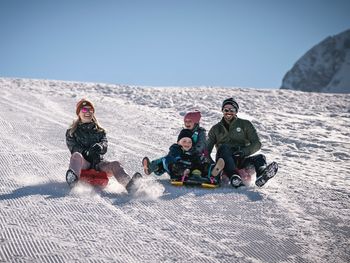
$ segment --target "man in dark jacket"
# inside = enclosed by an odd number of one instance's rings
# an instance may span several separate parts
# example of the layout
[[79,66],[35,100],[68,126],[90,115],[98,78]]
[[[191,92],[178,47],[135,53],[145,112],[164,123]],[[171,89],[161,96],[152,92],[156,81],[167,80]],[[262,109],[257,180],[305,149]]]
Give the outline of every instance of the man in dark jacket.
[[208,134],[207,146],[209,155],[215,145],[217,152],[216,159],[223,158],[225,162],[224,173],[230,178],[231,186],[236,187],[243,185],[242,180],[239,175],[235,173],[235,170],[252,165],[255,167],[256,173],[256,185],[262,186],[271,178],[276,174],[278,168],[277,163],[274,162],[269,165],[267,165],[265,156],[261,154],[250,156],[261,149],[261,143],[255,128],[250,121],[238,118],[237,114],[239,107],[238,103],[232,98],[228,98],[223,101],[222,106],[223,118],[211,128]]

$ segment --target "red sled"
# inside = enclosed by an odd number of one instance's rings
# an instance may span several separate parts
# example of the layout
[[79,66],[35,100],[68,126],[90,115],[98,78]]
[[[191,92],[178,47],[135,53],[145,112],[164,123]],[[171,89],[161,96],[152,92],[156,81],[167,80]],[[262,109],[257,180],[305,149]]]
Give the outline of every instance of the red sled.
[[252,175],[254,175],[255,171],[255,168],[253,167],[245,167],[247,168],[235,169],[235,172],[241,177],[242,181],[246,186],[250,184],[251,183]]
[[[255,173],[255,168],[253,167],[245,167],[247,168],[243,168],[239,169],[237,168],[233,171],[240,176],[244,185],[247,186],[251,184],[252,177]],[[229,180],[226,174],[224,172],[223,177],[223,181],[227,183]]]
[[106,172],[102,171],[98,171],[94,169],[90,169],[86,170],[81,170],[80,179],[78,179],[93,186],[104,188],[106,187],[109,181],[109,178]]

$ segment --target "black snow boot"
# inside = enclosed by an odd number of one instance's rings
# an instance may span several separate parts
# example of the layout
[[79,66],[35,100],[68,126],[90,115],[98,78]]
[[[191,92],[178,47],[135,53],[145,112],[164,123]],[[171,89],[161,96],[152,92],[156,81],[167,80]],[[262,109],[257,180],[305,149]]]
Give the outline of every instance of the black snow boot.
[[257,178],[255,184],[260,187],[261,187],[269,180],[275,176],[278,170],[278,164],[275,162],[273,162],[266,167],[264,168],[263,166],[262,168],[258,170]]
[[142,178],[142,175],[140,173],[136,172],[132,177],[131,179],[126,186],[127,187],[125,187],[128,193],[135,193],[137,190],[137,186],[136,182]]
[[232,187],[237,188],[244,185],[242,180],[240,176],[236,174],[233,174],[230,179],[230,183]]
[[71,188],[75,186],[78,181],[79,178],[78,177],[72,169],[69,169],[66,173],[66,181]]

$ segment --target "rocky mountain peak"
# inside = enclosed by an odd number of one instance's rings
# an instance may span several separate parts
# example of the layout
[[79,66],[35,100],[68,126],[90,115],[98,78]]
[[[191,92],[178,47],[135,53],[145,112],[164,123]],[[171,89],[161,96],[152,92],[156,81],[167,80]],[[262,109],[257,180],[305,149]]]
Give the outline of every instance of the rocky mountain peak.
[[303,55],[286,74],[283,79],[281,89],[299,90],[303,91],[316,92],[343,93],[350,93],[350,29],[337,35],[328,37],[312,48]]

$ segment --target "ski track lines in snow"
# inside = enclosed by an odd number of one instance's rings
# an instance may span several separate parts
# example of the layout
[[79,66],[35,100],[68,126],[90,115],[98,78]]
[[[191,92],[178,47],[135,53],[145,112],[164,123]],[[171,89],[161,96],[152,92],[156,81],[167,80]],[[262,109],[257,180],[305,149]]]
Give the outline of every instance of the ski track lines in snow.
[[[215,214],[220,207],[209,202],[205,208],[198,204],[206,204],[206,196],[195,199],[192,193],[188,193],[179,198],[175,207],[170,207],[174,212],[165,215],[161,213],[153,214],[154,207],[151,207],[152,216],[147,212],[140,214],[134,214],[142,221],[149,219],[149,227],[160,226],[163,231],[168,231],[168,234],[176,240],[173,241],[184,239],[187,246],[192,247],[193,251],[192,260],[198,259],[201,254],[211,256],[219,261],[224,260],[244,260],[244,256],[253,246],[255,251],[250,251],[255,258],[265,261],[269,259],[273,261],[279,261],[289,255],[293,256],[296,251],[300,251],[300,246],[295,244],[293,239],[288,240],[282,244],[275,243],[271,245],[279,248],[279,252],[273,255],[269,255],[270,247],[265,246],[265,241],[271,238],[273,234],[273,228],[268,234],[263,228],[271,224],[258,220],[240,205],[246,201],[244,197],[236,200],[227,209],[238,213],[231,216],[224,217]],[[218,195],[215,200],[219,203],[225,200],[225,195]],[[283,217],[278,216],[277,221],[284,222]],[[246,224],[255,226],[247,229],[243,226]],[[187,224],[187,220],[191,220],[192,224]],[[237,232],[237,229],[242,229],[243,231]],[[169,242],[169,238],[165,239]],[[202,242],[198,243],[202,238]]]
[[[2,91],[0,119],[0,208],[0,262],[349,262],[349,160],[348,127],[350,95],[311,94],[288,91],[267,91],[239,89],[199,88],[143,88],[120,86],[47,81],[0,79]],[[197,108],[202,111],[202,123],[207,130],[220,119],[220,103],[230,94],[239,100],[243,115],[254,122],[263,140],[263,150],[269,161],[276,160],[281,164],[278,176],[263,188],[250,187],[234,190],[228,187],[212,190],[189,188],[175,188],[169,184],[167,176],[146,178],[141,183],[141,190],[133,197],[125,195],[125,190],[112,178],[108,187],[103,191],[82,185],[70,191],[64,180],[69,158],[64,136],[66,129],[74,118],[75,103],[82,97],[89,97],[95,102],[98,119],[108,132],[110,145],[106,160],[120,160],[128,172],[141,171],[141,157],[147,155],[153,159],[164,155],[175,140],[182,123],[183,114],[188,110]]]

